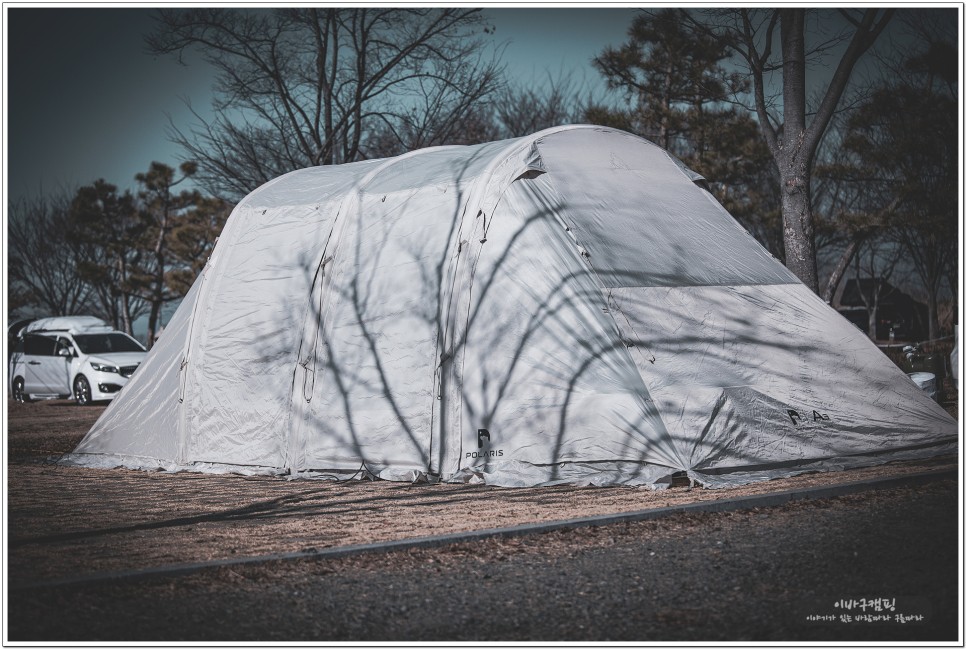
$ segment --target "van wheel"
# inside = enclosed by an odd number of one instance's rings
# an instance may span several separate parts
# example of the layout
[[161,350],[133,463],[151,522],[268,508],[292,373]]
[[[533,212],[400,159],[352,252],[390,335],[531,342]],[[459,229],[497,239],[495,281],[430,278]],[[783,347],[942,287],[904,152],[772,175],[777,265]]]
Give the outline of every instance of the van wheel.
[[78,375],[74,381],[74,397],[77,404],[81,406],[86,406],[92,404],[92,398],[90,385],[87,379],[82,375]]
[[16,403],[26,403],[32,401],[24,391],[24,379],[21,377],[15,377],[12,388],[13,398]]

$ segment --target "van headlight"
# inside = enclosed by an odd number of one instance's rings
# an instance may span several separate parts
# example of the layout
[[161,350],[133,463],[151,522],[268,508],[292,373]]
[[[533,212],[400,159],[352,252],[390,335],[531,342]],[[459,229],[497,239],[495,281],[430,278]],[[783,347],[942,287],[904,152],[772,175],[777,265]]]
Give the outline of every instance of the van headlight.
[[118,373],[118,368],[114,366],[98,363],[93,362],[89,364],[95,371],[113,373]]

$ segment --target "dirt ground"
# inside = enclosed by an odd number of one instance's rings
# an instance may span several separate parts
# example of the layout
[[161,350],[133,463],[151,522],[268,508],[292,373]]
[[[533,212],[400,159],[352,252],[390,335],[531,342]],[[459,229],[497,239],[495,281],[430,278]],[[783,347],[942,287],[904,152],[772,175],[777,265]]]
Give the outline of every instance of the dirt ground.
[[704,501],[851,482],[882,476],[895,476],[956,467],[957,457],[948,457],[920,462],[904,462],[845,472],[811,474],[724,490],[688,489],[681,484],[660,492],[642,488],[582,488],[567,486],[515,489],[462,485],[413,485],[387,482],[287,480],[283,478],[205,475],[201,474],[82,469],[57,465],[48,459],[71,451],[102,411],[103,407],[82,408],[64,400],[8,405],[7,470],[8,510],[8,583],[17,586],[52,580],[188,563],[311,550],[634,511]]
[[791,502],[782,506],[721,513],[679,514],[657,520],[557,531],[536,535],[339,558],[268,562],[211,569],[187,575],[12,590],[8,607],[9,638],[13,641],[80,642],[319,642],[442,643],[498,641],[514,646],[524,642],[705,642],[876,642],[962,642],[961,593],[958,584],[957,485],[952,479],[914,487],[885,489],[825,500]]

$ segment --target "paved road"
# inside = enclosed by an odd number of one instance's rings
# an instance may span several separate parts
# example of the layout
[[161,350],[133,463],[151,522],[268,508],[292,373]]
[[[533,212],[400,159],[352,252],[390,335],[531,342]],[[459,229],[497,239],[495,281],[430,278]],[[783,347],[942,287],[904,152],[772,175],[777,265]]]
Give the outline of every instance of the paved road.
[[[899,641],[958,640],[958,485],[945,482],[735,513],[678,515],[662,520],[550,533],[535,536],[333,560],[311,560],[213,570],[184,577],[10,592],[8,615],[9,640],[230,641],[368,640],[373,641],[750,641],[839,640]],[[871,622],[856,619],[875,611],[834,607],[840,600],[861,602],[862,598],[895,600],[895,610],[876,613],[891,619]],[[807,616],[851,614],[852,622],[808,621]],[[898,622],[899,614],[913,619]]]

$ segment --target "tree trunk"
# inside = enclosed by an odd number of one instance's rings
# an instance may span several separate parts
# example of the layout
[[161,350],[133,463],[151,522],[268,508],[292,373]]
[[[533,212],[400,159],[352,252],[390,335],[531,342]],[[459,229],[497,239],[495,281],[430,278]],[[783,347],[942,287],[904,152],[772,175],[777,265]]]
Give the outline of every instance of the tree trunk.
[[149,317],[147,340],[147,347],[149,350],[153,346],[157,332],[157,324],[159,319],[162,303],[160,299],[155,299],[151,301],[151,307]]
[[671,88],[674,71],[673,68],[673,61],[669,60],[666,67],[665,74],[664,92],[661,104],[662,111],[660,123],[660,145],[667,151],[671,151],[670,144],[669,126],[668,123],[671,104]]
[[868,335],[872,341],[877,341],[877,299],[868,308]]
[[861,238],[857,236],[850,241],[850,242],[842,254],[827,282],[822,294],[822,298],[826,303],[831,304],[843,276],[856,253],[861,242]]
[[164,303],[164,296],[166,273],[166,242],[171,224],[171,214],[172,208],[170,200],[172,186],[183,181],[186,176],[179,180],[164,187],[164,197],[161,208],[161,220],[158,235],[154,249],[156,269],[155,283],[150,313],[147,345],[148,349],[152,347],[157,335],[161,309]]
[[130,298],[127,294],[122,292],[121,297],[121,315],[123,328],[122,330],[129,335],[133,335],[133,329],[130,308]]
[[156,261],[157,267],[151,299],[151,307],[149,315],[147,348],[150,349],[154,344],[157,333],[161,310],[164,300],[165,261],[162,249],[164,228],[161,229],[162,235],[159,239],[156,250]]
[[118,282],[121,288],[120,293],[121,306],[120,311],[121,323],[123,327],[123,331],[129,335],[133,335],[133,327],[131,319],[130,306],[130,297],[127,292],[127,270],[122,253],[118,258],[116,263],[119,277]]
[[814,229],[810,201],[811,153],[807,144],[806,117],[805,9],[782,9],[781,14],[781,30],[784,127],[776,159],[781,177],[783,232],[786,266],[811,290],[818,294],[817,263],[815,253]]
[[929,340],[935,340],[940,337],[938,318],[938,298],[935,290],[928,290],[927,295],[928,326]]
[[[885,11],[877,24],[878,9],[865,11],[845,52],[842,56],[810,125],[807,124],[805,31],[807,11],[803,8],[776,9],[766,29],[766,49],[759,52],[748,11],[739,10],[744,26],[742,36],[749,51],[746,57],[754,77],[755,103],[761,129],[778,169],[781,180],[783,231],[786,265],[811,291],[819,292],[815,251],[814,229],[810,201],[810,181],[815,153],[846,87],[856,61],[876,39],[891,17],[892,11]],[[772,32],[776,24],[780,25],[782,80],[782,113],[780,119],[773,122],[766,99],[764,72],[768,69]]]
[[787,175],[783,174],[782,189],[782,207],[783,233],[786,267],[814,292],[818,293],[818,280],[814,233],[810,201],[810,179],[807,172],[799,172]]

